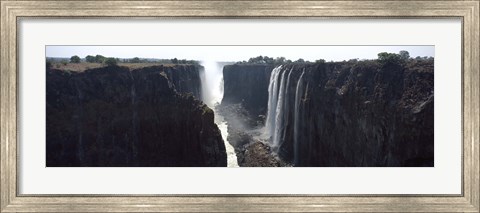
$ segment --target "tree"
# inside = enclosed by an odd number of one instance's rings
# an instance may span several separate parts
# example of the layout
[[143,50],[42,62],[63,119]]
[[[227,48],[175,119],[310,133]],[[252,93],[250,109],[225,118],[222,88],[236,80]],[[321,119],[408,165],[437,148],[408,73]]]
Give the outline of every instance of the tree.
[[274,64],[275,61],[274,58],[266,56],[263,58],[263,61],[268,64]]
[[410,57],[409,52],[404,50],[401,50],[399,53],[400,56],[402,60],[408,60]]
[[106,58],[104,56],[100,55],[96,55],[95,58],[95,62],[100,63],[104,63],[104,62]]
[[382,52],[378,54],[378,59],[380,63],[385,64],[402,64],[404,61],[400,55],[398,54],[392,53]]
[[79,56],[75,55],[70,58],[70,63],[80,63],[81,60]]
[[106,57],[105,61],[104,61],[107,66],[116,66],[117,64],[117,60],[115,58],[111,57],[107,58]]
[[323,59],[318,59],[320,60],[316,60],[315,63],[323,63],[327,62]]
[[306,61],[304,59],[300,58],[294,62],[299,63],[303,63]]
[[95,63],[96,62],[96,58],[95,57],[91,55],[87,55],[85,59],[87,62],[91,63]]
[[132,63],[140,63],[140,59],[138,57],[135,57],[129,61]]
[[172,59],[171,58],[171,62],[174,64],[178,64],[178,59],[176,58]]
[[285,57],[277,57],[275,60],[275,64],[281,64],[285,63],[286,60]]

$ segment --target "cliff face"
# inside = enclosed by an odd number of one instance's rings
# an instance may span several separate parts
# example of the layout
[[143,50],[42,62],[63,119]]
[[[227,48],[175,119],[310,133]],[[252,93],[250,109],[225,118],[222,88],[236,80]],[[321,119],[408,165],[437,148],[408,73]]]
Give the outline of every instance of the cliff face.
[[279,153],[283,158],[291,160],[297,166],[433,166],[434,138],[434,129],[433,62],[412,67],[406,67],[391,63],[382,64],[370,62],[359,62],[353,65],[346,63],[332,63],[316,65],[293,65],[285,66],[283,70],[291,74],[290,85],[286,85],[285,110],[285,125],[280,128],[280,139]]
[[[267,109],[270,101],[270,113],[266,113],[266,131],[271,135],[269,139],[273,148],[283,160],[296,166],[433,166],[434,152],[434,107],[433,84],[434,74],[433,61],[410,62],[402,65],[394,63],[381,63],[377,61],[343,62],[309,64],[305,63],[289,64],[276,68],[268,74],[263,70],[252,71],[244,65],[225,69],[225,76],[234,74],[241,79],[234,83],[235,76],[229,80],[238,86],[229,93],[225,92],[225,98],[232,99],[229,95],[240,97],[245,93],[261,96],[258,102],[252,101],[260,109]],[[268,88],[270,75],[276,82],[276,87]],[[277,97],[272,100],[268,99],[269,96]],[[225,80],[225,88],[230,87]]]
[[57,70],[47,70],[47,139],[47,166],[226,166],[226,152],[220,132],[214,122],[214,115],[212,110],[192,96],[182,92],[190,92],[198,97],[200,89],[198,74],[193,66],[178,66],[172,67],[156,66],[133,70],[123,67],[107,67],[89,70],[79,73],[73,73]]
[[222,100],[222,105],[238,104],[241,103],[246,110],[254,117],[266,114],[268,97],[268,87],[271,70],[275,67],[272,65],[226,65],[223,70],[224,84],[224,96]]
[[171,67],[164,67],[163,71],[165,72],[168,78],[174,85],[177,92],[184,93],[190,93],[194,95],[198,100],[202,100],[201,93],[201,85],[200,72],[203,68],[198,66],[190,65],[178,65]]

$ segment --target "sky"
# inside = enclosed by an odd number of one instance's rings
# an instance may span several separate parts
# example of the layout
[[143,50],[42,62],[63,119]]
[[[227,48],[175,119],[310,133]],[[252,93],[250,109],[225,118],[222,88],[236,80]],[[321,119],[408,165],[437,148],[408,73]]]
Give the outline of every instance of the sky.
[[376,59],[378,53],[382,52],[397,53],[401,50],[405,50],[409,52],[411,57],[422,56],[430,56],[434,57],[434,46],[244,46],[240,46],[46,46],[46,57],[56,57],[69,58],[75,54],[82,58],[88,55],[95,55],[99,54],[107,57],[126,58],[132,58],[134,57],[145,58],[169,59],[173,58],[204,61],[242,61],[259,55],[273,57],[284,57],[288,59],[295,60],[302,58],[306,60],[313,61],[320,59],[328,61],[340,61],[358,58],[359,59]]

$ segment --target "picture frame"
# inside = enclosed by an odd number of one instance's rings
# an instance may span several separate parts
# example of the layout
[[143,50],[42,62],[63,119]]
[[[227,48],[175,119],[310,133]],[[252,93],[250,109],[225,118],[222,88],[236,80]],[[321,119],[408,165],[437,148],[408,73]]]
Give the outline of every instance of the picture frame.
[[[479,157],[480,109],[479,14],[479,1],[340,1],[62,1],[19,1],[1,0],[1,39],[0,66],[1,136],[0,169],[1,176],[0,191],[0,212],[190,212],[194,211],[205,212],[280,212],[289,211],[312,212],[352,211],[357,212],[480,212],[480,187],[479,183],[480,161]],[[18,193],[19,176],[18,171],[18,137],[20,133],[18,127],[18,83],[18,20],[36,17],[63,18],[110,18],[123,17],[130,18],[143,17],[154,18],[159,17],[180,18],[334,18],[358,19],[395,18],[441,18],[458,17],[462,19],[462,172],[462,195],[405,195],[230,195],[172,195],[158,196],[136,195],[44,195],[38,196],[22,195]]]

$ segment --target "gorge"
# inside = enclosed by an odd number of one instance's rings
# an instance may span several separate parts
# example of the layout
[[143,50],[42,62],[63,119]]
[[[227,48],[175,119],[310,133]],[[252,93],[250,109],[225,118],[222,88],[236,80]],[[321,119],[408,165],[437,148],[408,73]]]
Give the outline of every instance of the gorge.
[[372,60],[355,60],[331,62],[320,61],[314,62],[292,61],[262,63],[250,62],[220,62],[213,60],[204,60],[197,64],[176,63],[168,64],[130,64],[109,66],[73,71],[47,65],[46,78],[47,166],[135,166],[166,167],[329,167],[383,167],[434,166],[434,58],[404,59],[379,58]]

